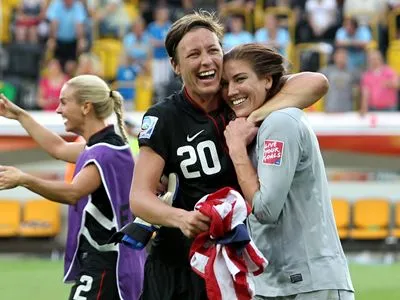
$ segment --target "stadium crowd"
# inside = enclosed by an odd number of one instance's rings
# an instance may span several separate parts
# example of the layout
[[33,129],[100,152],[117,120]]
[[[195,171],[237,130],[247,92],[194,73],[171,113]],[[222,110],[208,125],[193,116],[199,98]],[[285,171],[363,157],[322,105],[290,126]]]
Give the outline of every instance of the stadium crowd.
[[226,51],[236,45],[255,41],[266,44],[276,49],[288,59],[286,65],[289,71],[319,71],[326,75],[330,82],[330,91],[314,109],[327,112],[342,112],[358,110],[362,114],[371,111],[398,111],[400,61],[397,54],[400,50],[400,36],[398,32],[400,11],[400,0],[267,0],[263,1],[249,0],[218,1],[196,0],[159,0],[155,3],[136,0],[13,0],[2,2],[1,61],[1,91],[18,104],[26,109],[52,111],[56,108],[61,87],[71,77],[81,74],[97,74],[106,79],[124,96],[126,110],[145,110],[154,102],[180,88],[181,83],[173,74],[164,45],[165,36],[173,21],[194,9],[203,9],[216,11],[225,24],[226,30],[222,46]]

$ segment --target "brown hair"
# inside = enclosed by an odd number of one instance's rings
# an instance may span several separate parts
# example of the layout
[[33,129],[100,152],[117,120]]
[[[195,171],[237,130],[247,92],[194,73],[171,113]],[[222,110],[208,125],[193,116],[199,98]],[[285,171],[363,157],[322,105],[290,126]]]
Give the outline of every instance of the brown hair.
[[87,75],[80,75],[72,78],[66,83],[74,89],[74,96],[78,103],[90,102],[93,106],[96,116],[100,119],[106,119],[114,112],[117,118],[118,127],[125,142],[128,142],[128,137],[124,126],[123,115],[123,97],[118,91],[112,90],[112,92],[106,82],[96,75]]
[[271,98],[279,92],[286,80],[283,76],[284,76],[286,72],[284,66],[284,58],[276,51],[258,43],[249,43],[236,46],[224,55],[224,63],[230,60],[242,60],[248,62],[259,79],[269,75],[272,77],[272,85],[268,93],[266,100]]
[[166,37],[165,45],[169,56],[171,58],[177,63],[177,55],[176,50],[179,43],[186,33],[190,31],[195,28],[205,28],[216,34],[219,40],[221,41],[224,33],[224,28],[216,16],[215,13],[211,13],[206,11],[200,11],[184,16],[173,23]]

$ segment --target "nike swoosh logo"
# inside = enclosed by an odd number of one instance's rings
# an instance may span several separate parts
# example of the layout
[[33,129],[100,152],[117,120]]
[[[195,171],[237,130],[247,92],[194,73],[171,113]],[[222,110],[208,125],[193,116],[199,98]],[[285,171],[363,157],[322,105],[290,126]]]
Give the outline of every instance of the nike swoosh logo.
[[197,133],[191,137],[188,135],[187,136],[187,142],[190,142],[194,140],[197,136],[201,134],[204,130],[201,130],[201,131]]

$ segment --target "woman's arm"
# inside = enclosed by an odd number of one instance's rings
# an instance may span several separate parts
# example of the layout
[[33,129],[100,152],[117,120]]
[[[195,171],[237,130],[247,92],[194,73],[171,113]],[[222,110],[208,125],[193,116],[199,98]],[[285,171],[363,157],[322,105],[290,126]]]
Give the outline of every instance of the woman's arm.
[[130,205],[133,214],[150,223],[170,227],[180,228],[183,233],[189,237],[195,236],[199,233],[208,229],[208,218],[197,211],[188,211],[172,207],[160,201],[156,194],[159,183],[165,164],[164,159],[148,146],[141,146],[135,167],[130,196]]
[[240,118],[228,124],[225,135],[230,155],[232,159],[241,189],[245,198],[252,207],[254,215],[260,223],[267,224],[276,222],[279,218],[291,186],[300,156],[300,131],[298,123],[289,115],[285,113],[274,113],[265,120],[266,124],[263,123],[258,133],[258,162],[256,171],[250,159],[245,156],[243,138],[248,136],[246,126],[240,123]]
[[284,85],[281,90],[261,107],[255,111],[252,112],[248,118],[248,121],[256,123],[260,122],[273,111],[289,107],[295,107],[303,109],[313,104],[326,94],[329,86],[327,78],[322,73],[306,72],[289,75]]
[[51,201],[70,205],[74,205],[83,197],[92,193],[100,187],[101,183],[101,178],[98,169],[94,164],[90,164],[81,170],[75,177],[71,184],[63,181],[59,181],[45,180],[23,172],[17,168],[6,166],[0,166],[0,190],[9,189],[19,186],[23,186],[33,192],[38,194]]
[[33,139],[48,153],[54,158],[69,162],[76,162],[79,155],[83,150],[85,146],[84,142],[76,143],[74,142],[70,143],[66,141],[58,135],[49,130],[40,124],[26,111],[17,106],[10,101],[2,94],[0,96],[0,116],[19,121],[19,122]]
[[253,123],[247,121],[243,118],[238,118],[229,123],[224,132],[225,137],[231,159],[234,165],[235,170],[240,188],[241,186],[242,193],[246,201],[252,206],[252,201],[255,194],[260,189],[257,173],[249,157],[247,150],[247,146],[254,138],[258,130],[255,128]]

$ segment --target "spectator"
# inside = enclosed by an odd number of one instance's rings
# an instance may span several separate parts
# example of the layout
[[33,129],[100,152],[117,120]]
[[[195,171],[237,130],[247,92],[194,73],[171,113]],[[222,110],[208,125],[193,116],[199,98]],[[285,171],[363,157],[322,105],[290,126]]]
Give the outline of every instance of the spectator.
[[355,69],[359,70],[363,69],[365,62],[365,51],[366,47],[372,39],[371,32],[368,27],[364,26],[359,26],[357,20],[351,17],[346,17],[343,22],[343,26],[337,31],[335,39],[335,43],[336,47],[345,47],[348,52],[348,64],[349,68],[353,70]]
[[232,15],[228,21],[228,32],[224,34],[223,41],[223,47],[225,51],[229,50],[233,47],[242,44],[249,43],[253,41],[253,37],[251,33],[245,30],[244,29],[244,17],[241,15]]
[[338,112],[343,112],[352,111],[354,108],[354,96],[356,89],[357,91],[360,75],[355,72],[350,71],[347,66],[347,51],[343,48],[337,48],[333,55],[333,63],[321,69],[320,72],[324,74],[327,78],[329,80],[330,86],[328,93],[324,96],[324,111],[329,113]]
[[278,22],[277,17],[273,14],[265,14],[264,23],[264,27],[257,30],[255,34],[255,40],[256,42],[265,44],[270,47],[276,49],[279,53],[285,57],[287,55],[286,51],[288,46],[290,42],[290,36],[286,28],[278,28]]
[[250,12],[254,9],[256,0],[218,0],[218,10],[223,13],[224,13],[224,11],[234,10],[239,8],[241,9],[244,7],[246,11]]
[[101,37],[105,37],[110,36],[116,38],[122,38],[125,34],[131,22],[128,13],[124,10],[123,0],[87,0],[87,4],[88,10],[93,17],[93,19],[98,27],[99,35]]
[[311,29],[311,39],[314,41],[330,41],[334,39],[335,33],[338,27],[337,24],[337,15],[338,11],[337,7],[336,0],[307,0],[305,6],[307,16],[308,24]]
[[17,7],[15,29],[15,38],[17,42],[26,42],[37,43],[39,39],[38,31],[38,27],[41,21],[44,19],[47,0],[22,0]]
[[120,59],[120,63],[117,70],[116,78],[116,82],[117,90],[120,92],[124,99],[124,106],[126,111],[132,111],[134,108],[134,100],[136,96],[136,79],[137,75],[141,72],[141,68],[138,64],[133,64],[132,60],[128,55],[122,54]]
[[48,50],[54,53],[55,58],[59,60],[64,70],[68,61],[76,62],[77,56],[85,50],[87,43],[85,36],[84,24],[87,16],[83,4],[77,0],[52,0],[47,11],[47,17],[50,21],[50,35],[47,44]]
[[133,60],[134,64],[138,64],[140,67],[144,67],[152,56],[152,50],[150,42],[150,38],[149,34],[145,30],[145,24],[144,20],[139,16],[133,23],[130,32],[126,34],[123,40],[124,50],[128,57]]
[[386,53],[388,45],[388,25],[387,19],[389,6],[391,0],[350,0],[344,1],[343,10],[345,16],[352,16],[357,19],[358,23],[362,25],[368,26],[374,28],[374,40],[378,42],[379,48],[382,52],[382,53]]
[[104,76],[103,66],[98,56],[93,53],[89,52],[80,55],[78,59],[78,64],[76,72],[76,75],[82,75],[87,74],[96,75],[100,77]]
[[398,76],[394,70],[385,64],[381,53],[377,50],[370,50],[368,53],[368,70],[362,74],[361,87],[362,94],[360,111],[361,115],[365,114],[368,111],[396,111],[398,103],[397,94],[397,90],[399,86]]
[[42,110],[49,111],[55,111],[59,104],[59,97],[62,86],[67,82],[68,78],[64,73],[58,60],[53,57],[47,64],[44,76],[40,79],[37,100],[37,104]]
[[343,10],[345,16],[354,16],[360,24],[365,24],[363,25],[371,24],[371,21],[381,21],[383,16],[385,16],[388,5],[389,0],[350,0],[352,1],[346,0],[348,1],[344,1]]
[[167,52],[165,46],[165,38],[168,31],[171,26],[171,22],[169,19],[169,13],[168,8],[164,7],[157,7],[155,10],[155,21],[148,25],[148,31],[153,50],[152,70],[152,74],[154,89],[156,93],[156,98],[161,99],[165,98],[167,96],[166,91],[166,87],[172,74],[172,70]]

